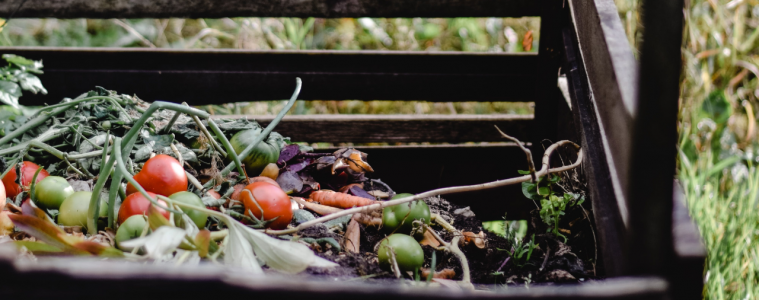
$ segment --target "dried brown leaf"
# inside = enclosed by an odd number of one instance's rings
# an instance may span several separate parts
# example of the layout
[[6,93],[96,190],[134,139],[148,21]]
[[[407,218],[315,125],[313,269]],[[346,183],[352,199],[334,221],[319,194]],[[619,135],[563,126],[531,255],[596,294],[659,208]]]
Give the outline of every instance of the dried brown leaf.
[[[419,243],[422,245],[427,245],[436,248],[440,246],[440,243],[435,236],[428,230],[424,232],[424,237]],[[427,276],[423,275],[421,276],[427,278],[425,277]]]
[[360,244],[360,227],[354,215],[354,217],[349,223],[344,236],[344,248],[346,252],[357,253],[359,252]]

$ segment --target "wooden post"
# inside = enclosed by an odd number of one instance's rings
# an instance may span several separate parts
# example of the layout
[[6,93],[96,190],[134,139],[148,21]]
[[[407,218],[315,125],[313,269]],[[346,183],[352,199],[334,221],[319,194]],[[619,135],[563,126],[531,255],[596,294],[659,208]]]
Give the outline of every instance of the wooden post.
[[632,149],[629,163],[630,169],[628,196],[630,233],[628,246],[630,272],[635,275],[653,275],[666,276],[671,274],[674,257],[672,230],[673,182],[676,164],[677,125],[680,70],[682,65],[680,48],[682,39],[683,21],[683,0],[664,1],[656,0],[643,0],[644,41],[640,49],[640,73],[638,100],[634,114]]

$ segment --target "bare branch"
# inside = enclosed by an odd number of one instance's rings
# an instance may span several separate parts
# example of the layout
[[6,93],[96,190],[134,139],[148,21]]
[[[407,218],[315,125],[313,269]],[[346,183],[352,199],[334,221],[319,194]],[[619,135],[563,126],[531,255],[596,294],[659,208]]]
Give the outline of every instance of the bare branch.
[[537,179],[535,167],[532,157],[531,151],[525,147],[524,146],[522,142],[515,138],[508,135],[502,131],[498,127],[497,125],[494,125],[495,127],[503,137],[508,139],[516,143],[524,152],[526,156],[527,161],[529,170],[530,173],[532,178],[531,178],[533,183],[537,182]]
[[[525,182],[531,179],[531,175],[525,175],[508,179],[473,185],[442,188],[429,191],[415,195],[394,200],[378,202],[371,205],[347,209],[337,213],[333,213],[313,220],[302,223],[295,227],[283,230],[266,230],[266,234],[276,235],[291,234],[312,226],[347,215],[357,213],[368,213],[373,211],[380,210],[385,207],[396,205],[439,195],[476,191],[506,186]],[[543,161],[542,168],[535,175],[541,177],[548,174],[563,172],[574,168],[578,166],[582,163],[583,153],[580,146],[570,141],[564,140],[553,144],[547,148],[543,157]],[[556,168],[549,169],[549,165],[550,155],[559,147],[564,145],[570,145],[578,150],[577,159],[573,164]]]

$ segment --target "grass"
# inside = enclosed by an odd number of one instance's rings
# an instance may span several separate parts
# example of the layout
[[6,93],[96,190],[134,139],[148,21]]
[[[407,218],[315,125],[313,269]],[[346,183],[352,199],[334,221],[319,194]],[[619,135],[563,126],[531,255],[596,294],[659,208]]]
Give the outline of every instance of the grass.
[[[683,75],[681,83],[680,152],[677,175],[686,192],[689,209],[703,236],[708,255],[704,277],[705,281],[704,298],[709,299],[751,299],[759,297],[759,217],[756,212],[759,189],[759,144],[756,140],[756,116],[759,93],[759,52],[756,47],[759,36],[759,0],[689,0],[685,11],[686,24],[683,43]],[[11,20],[0,34],[0,45],[55,46],[209,48],[270,49],[356,49],[518,52],[528,51],[522,45],[524,35],[531,30],[535,36],[530,51],[536,51],[540,21],[535,18],[509,19],[494,18],[420,19],[309,19],[283,18],[234,18],[219,19],[55,20]],[[533,113],[528,103],[444,103],[376,101],[311,101],[297,104],[294,114],[352,113],[384,114],[389,113],[417,114],[440,113]],[[634,51],[641,39],[642,28],[639,21],[638,0],[615,0],[630,43]],[[272,114],[282,107],[280,101],[206,106],[209,111],[222,114]]]

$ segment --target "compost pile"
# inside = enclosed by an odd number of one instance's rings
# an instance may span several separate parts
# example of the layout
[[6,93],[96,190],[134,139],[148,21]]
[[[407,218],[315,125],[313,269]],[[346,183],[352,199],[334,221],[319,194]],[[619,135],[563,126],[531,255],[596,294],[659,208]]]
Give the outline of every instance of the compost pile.
[[582,207],[584,189],[575,187],[576,176],[545,174],[521,181],[525,195],[537,203],[529,222],[491,222],[487,232],[470,208],[455,205],[431,192],[415,195],[400,193],[371,175],[373,170],[366,153],[347,147],[331,153],[317,153],[307,146],[295,144],[272,130],[294,103],[300,89],[300,80],[295,93],[281,113],[265,129],[252,120],[211,119],[206,112],[183,105],[162,102],[148,103],[135,97],[100,88],[42,109],[29,118],[16,115],[0,115],[0,158],[5,196],[0,195],[0,243],[15,246],[21,257],[32,258],[54,255],[102,256],[160,263],[190,264],[211,261],[263,274],[271,272],[370,280],[434,281],[438,285],[472,288],[473,284],[555,282],[576,282],[595,277],[595,245],[588,213]]

